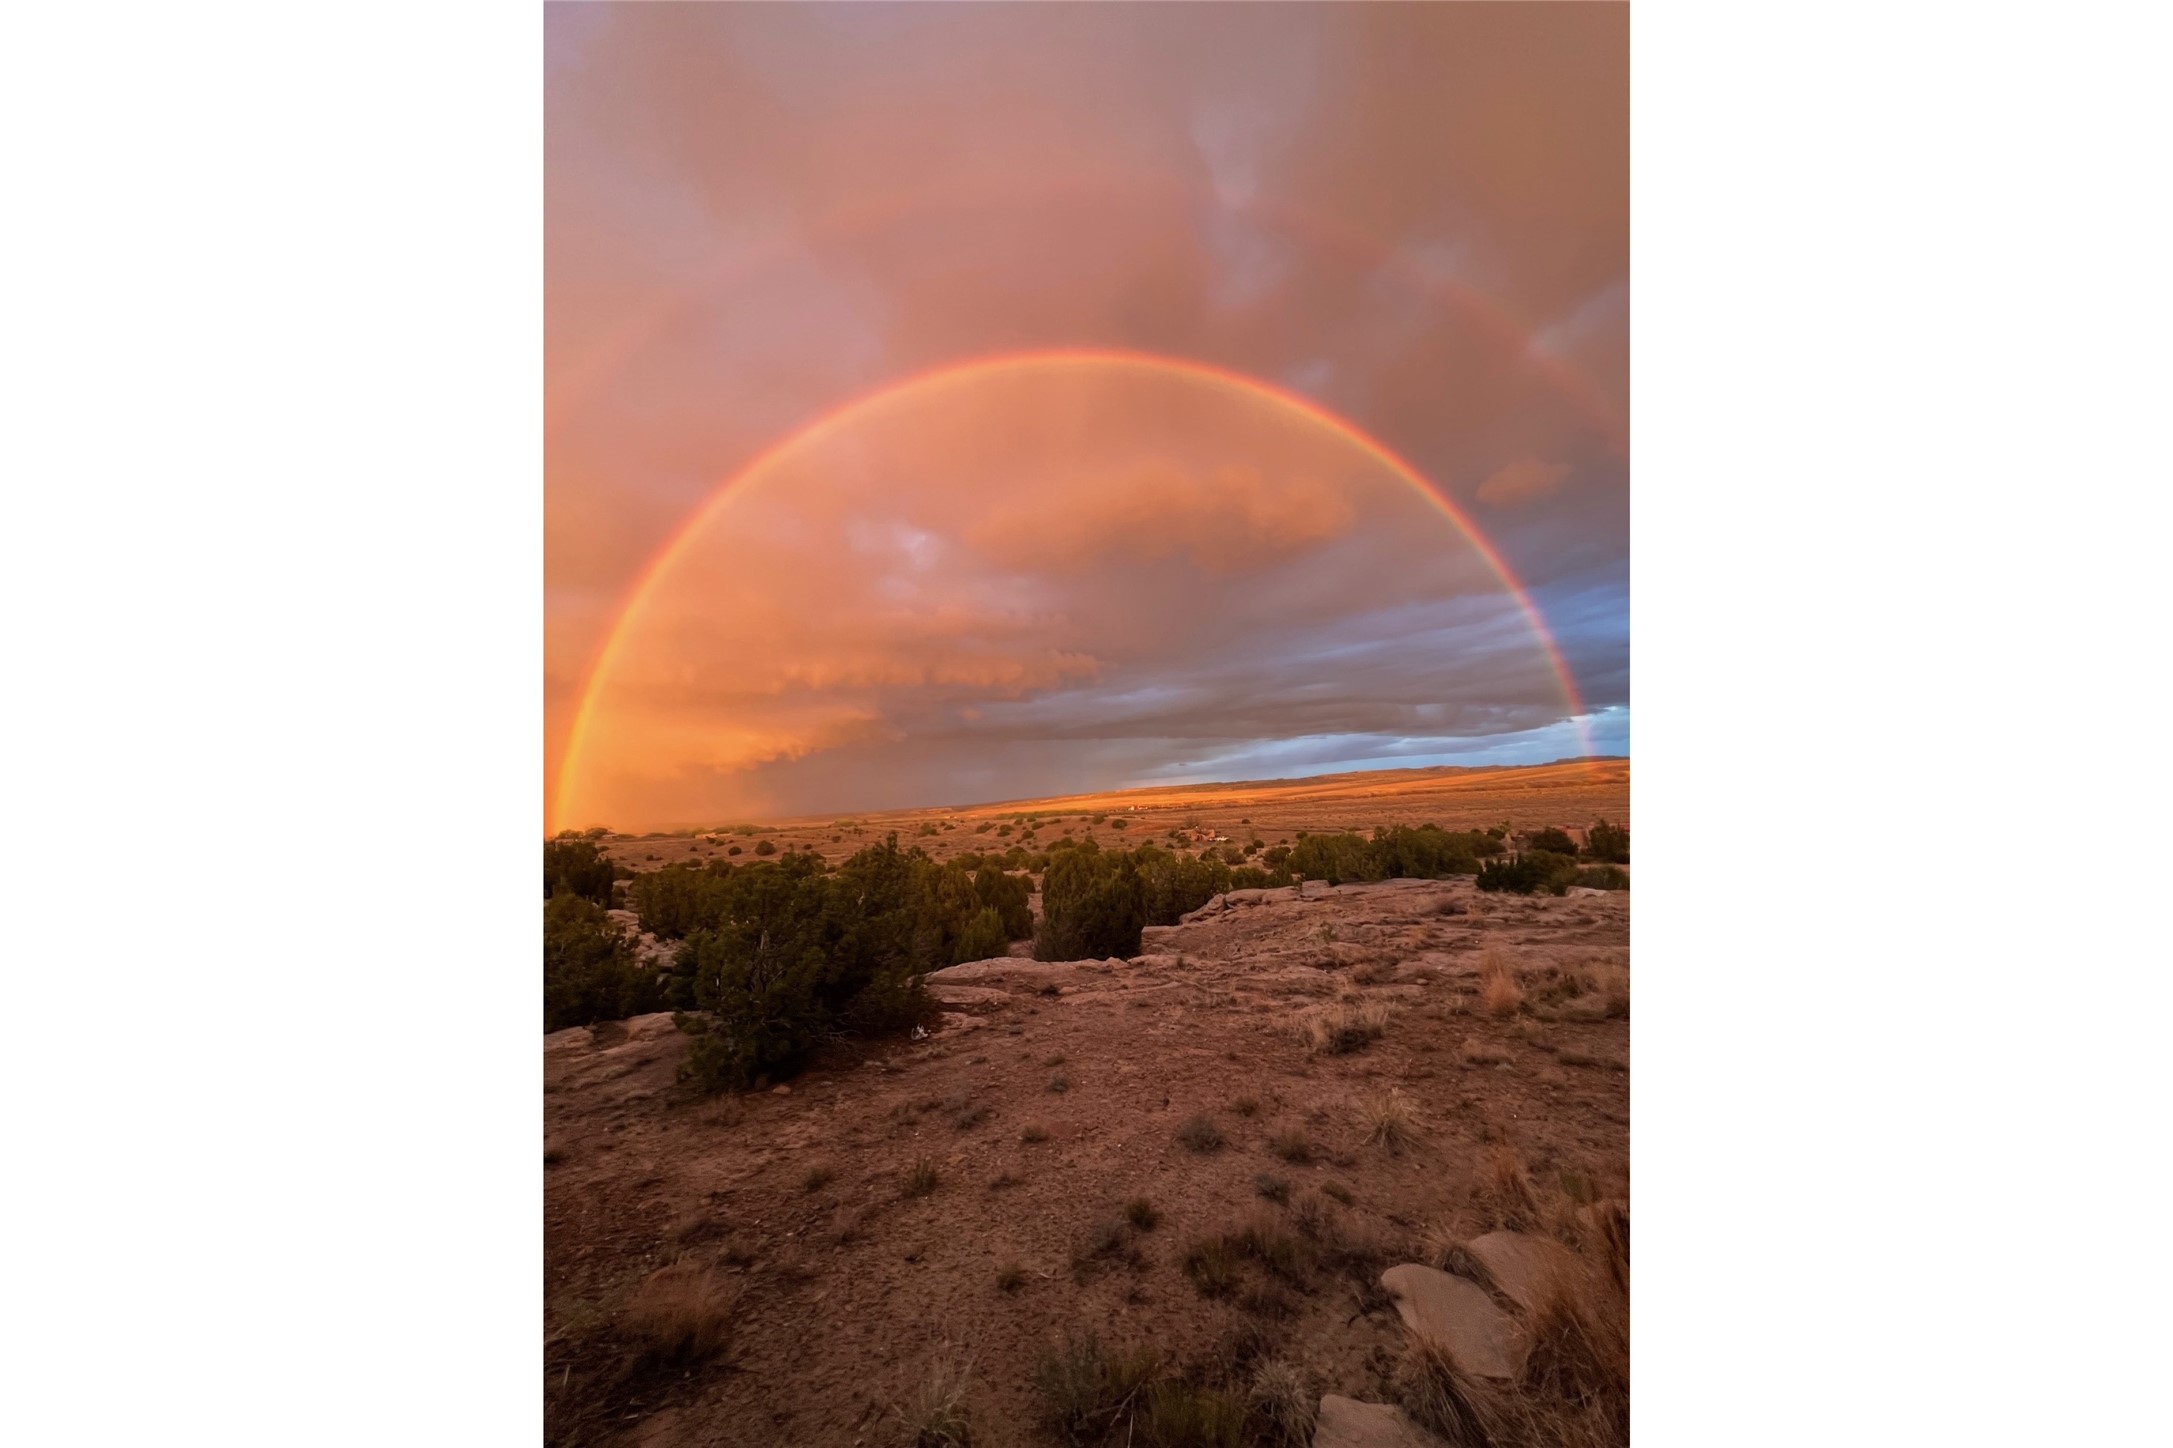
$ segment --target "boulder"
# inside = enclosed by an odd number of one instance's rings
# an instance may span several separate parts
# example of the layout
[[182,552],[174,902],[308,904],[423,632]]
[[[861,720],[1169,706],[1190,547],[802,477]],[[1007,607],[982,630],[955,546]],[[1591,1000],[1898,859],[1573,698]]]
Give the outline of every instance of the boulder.
[[1505,1379],[1515,1376],[1520,1347],[1517,1325],[1478,1284],[1420,1264],[1406,1263],[1387,1268],[1379,1280],[1394,1300],[1407,1330],[1442,1345],[1461,1368],[1478,1376]]
[[575,1026],[544,1035],[544,1051],[551,1053],[574,1051],[585,1052],[593,1046],[593,1035],[588,1026]]
[[1411,1422],[1399,1409],[1388,1405],[1364,1402],[1328,1393],[1321,1398],[1311,1448],[1442,1448],[1442,1440]]
[[1201,906],[1180,916],[1178,926],[1190,925],[1223,913],[1228,908],[1226,895],[1217,895]]
[[1045,962],[1006,956],[955,965],[927,973],[927,984],[1015,984],[1030,989],[1052,982],[1059,985],[1070,984],[1079,972],[1090,971],[1098,975],[1106,972],[1106,962],[1094,960]]
[[671,1012],[661,1012],[629,1018],[623,1023],[626,1031],[625,1042],[649,1041],[672,1036],[678,1032]]
[[1526,1314],[1536,1311],[1557,1289],[1576,1265],[1574,1256],[1558,1242],[1524,1233],[1497,1230],[1468,1242],[1467,1249],[1497,1287]]
[[940,983],[929,986],[929,993],[940,1004],[959,1007],[999,1004],[1010,1000],[1010,993],[1000,988],[964,985],[949,983]]

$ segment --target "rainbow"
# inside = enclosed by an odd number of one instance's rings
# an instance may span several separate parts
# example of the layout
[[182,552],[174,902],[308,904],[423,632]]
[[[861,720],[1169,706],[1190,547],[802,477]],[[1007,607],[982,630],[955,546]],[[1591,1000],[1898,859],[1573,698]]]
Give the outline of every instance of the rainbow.
[[668,540],[636,578],[587,675],[552,793],[553,831],[569,823],[558,815],[582,760],[601,682],[611,671],[653,587],[718,516],[731,497],[789,454],[866,418],[871,412],[1018,369],[1118,368],[1209,383],[1278,405],[1333,433],[1384,467],[1444,516],[1473,547],[1517,605],[1557,681],[1570,717],[1576,722],[1584,755],[1592,753],[1586,711],[1572,674],[1536,603],[1511,566],[1465,511],[1400,455],[1353,423],[1308,398],[1252,376],[1196,360],[1114,349],[1068,348],[1002,354],[950,364],[883,385],[843,403],[774,444],[717,487]]

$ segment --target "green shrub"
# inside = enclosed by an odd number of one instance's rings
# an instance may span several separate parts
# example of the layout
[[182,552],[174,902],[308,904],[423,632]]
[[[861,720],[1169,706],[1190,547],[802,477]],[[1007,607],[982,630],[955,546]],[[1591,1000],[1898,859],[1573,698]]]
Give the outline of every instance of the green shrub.
[[1569,856],[1575,856],[1578,848],[1574,840],[1564,831],[1555,827],[1547,827],[1529,836],[1526,842],[1529,850]]
[[755,847],[755,855],[764,857],[776,854],[778,848],[773,841],[765,839],[758,842]]
[[1430,824],[1417,827],[1395,826],[1376,829],[1370,845],[1374,868],[1378,870],[1378,878],[1439,878],[1477,873],[1482,835],[1475,832],[1449,832]]
[[549,1032],[663,1009],[667,998],[656,971],[640,965],[624,928],[595,903],[573,892],[552,896],[544,905],[544,1030]]
[[1034,957],[1042,961],[1138,955],[1144,917],[1144,890],[1134,859],[1124,852],[1105,853],[1088,843],[1062,852],[1048,863],[1043,886],[1043,915],[1035,938]]
[[1577,879],[1578,867],[1574,859],[1552,852],[1534,850],[1486,861],[1479,869],[1476,885],[1481,890],[1529,895],[1541,891],[1560,896]]
[[1573,883],[1579,886],[1613,891],[1629,889],[1629,874],[1618,866],[1609,864],[1586,867],[1577,871]]
[[544,894],[546,898],[562,894],[578,896],[606,909],[612,905],[612,885],[617,873],[613,863],[595,843],[585,840],[560,838],[544,844]]
[[999,914],[994,908],[982,907],[958,939],[956,951],[958,962],[996,958],[1006,954],[1010,940]]
[[1295,848],[1274,847],[1260,856],[1270,867],[1287,876],[1323,880],[1332,886],[1348,881],[1371,881],[1392,878],[1436,878],[1477,873],[1479,857],[1491,843],[1478,832],[1453,832],[1428,824],[1416,827],[1394,826],[1376,828],[1370,841],[1352,832],[1325,834],[1302,832]]
[[696,917],[678,956],[678,974],[699,1013],[681,1022],[693,1037],[684,1074],[706,1090],[735,1087],[796,1069],[819,1041],[831,1035],[876,1034],[903,1029],[926,1016],[929,1004],[919,982],[927,970],[962,958],[956,952],[979,947],[970,932],[990,928],[970,877],[954,867],[936,866],[923,852],[900,850],[893,834],[881,845],[864,848],[831,872],[803,851],[746,866],[676,871],[687,878],[652,890],[650,902]]
[[[1232,871],[1222,859],[1213,855],[1191,856],[1167,851],[1151,844],[1144,844],[1132,851],[1132,861],[1141,881],[1143,922],[1155,925],[1175,925],[1182,916],[1231,887]],[[1136,946],[1127,954],[1137,954]]]
[[1626,864],[1630,862],[1628,829],[1601,820],[1595,822],[1588,832],[1585,853],[1590,859],[1616,864]]
[[1491,859],[1483,863],[1477,875],[1476,886],[1480,891],[1531,894],[1542,887],[1546,873],[1537,862],[1529,861],[1519,855],[1512,854],[1504,858]]
[[996,911],[1005,942],[1030,936],[1033,930],[1033,919],[1029,902],[1032,885],[1028,878],[977,862],[973,867],[975,891],[983,906]]

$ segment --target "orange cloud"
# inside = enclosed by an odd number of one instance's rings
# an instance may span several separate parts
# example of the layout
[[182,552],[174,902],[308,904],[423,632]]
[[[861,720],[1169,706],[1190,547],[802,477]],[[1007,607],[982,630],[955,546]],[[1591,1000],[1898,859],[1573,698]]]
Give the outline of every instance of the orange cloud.
[[[729,478],[847,400],[970,358],[1052,348],[1118,347],[1197,360],[1290,388],[1349,418],[1436,480],[1488,477],[1479,497],[1508,526],[1494,538],[1528,581],[1545,589],[1552,556],[1619,560],[1627,532],[1619,507],[1516,511],[1564,485],[1617,477],[1605,430],[1532,359],[1567,358],[1601,378],[1618,413],[1627,376],[1627,10],[1614,6],[1200,7],[557,7],[545,19],[545,735],[555,760],[630,590]],[[627,826],[892,800],[1030,795],[1126,730],[1171,739],[1236,728],[1262,737],[1435,724],[1405,711],[1453,695],[1471,730],[1519,727],[1554,697],[1512,609],[1488,632],[1490,577],[1436,516],[1304,424],[1168,388],[1036,389],[1026,383],[875,425],[747,493],[655,593],[590,711],[583,820]],[[1409,623],[1384,611],[1418,597],[1442,604],[1436,630],[1365,675],[1349,641]],[[1341,620],[1352,633],[1303,657],[1292,629]],[[1238,662],[1262,672],[1206,690],[1207,670]],[[1454,288],[1482,293],[1505,323],[1455,303]]]
[[1489,507],[1508,508],[1521,507],[1552,495],[1572,472],[1568,465],[1543,462],[1535,459],[1522,459],[1499,469],[1480,484],[1475,497]]
[[1343,536],[1356,518],[1351,503],[1334,489],[1305,477],[1273,483],[1256,468],[1230,466],[1199,474],[1156,460],[1118,477],[1073,486],[1056,497],[1011,505],[968,531],[967,542],[990,557],[1011,567],[1077,572],[1114,556],[1155,561],[1183,554],[1209,573],[1225,575],[1279,561],[1309,546]]

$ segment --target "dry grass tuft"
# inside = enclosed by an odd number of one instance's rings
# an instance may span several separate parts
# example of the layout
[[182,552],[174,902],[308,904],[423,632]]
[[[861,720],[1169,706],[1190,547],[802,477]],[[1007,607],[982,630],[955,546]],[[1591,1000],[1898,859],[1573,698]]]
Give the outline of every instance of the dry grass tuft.
[[1008,1294],[1017,1292],[1024,1286],[1026,1275],[1022,1266],[1014,1260],[1006,1264],[997,1272],[996,1283],[999,1290]]
[[1256,1191],[1259,1196],[1278,1204],[1287,1204],[1290,1196],[1290,1185],[1288,1181],[1272,1174],[1263,1173],[1256,1176],[1255,1181]]
[[1384,1034],[1391,1012],[1387,1003],[1378,1001],[1344,1000],[1331,1004],[1309,1008],[1299,1013],[1292,1025],[1293,1033],[1311,1055],[1348,1053],[1359,1049]]
[[1124,1261],[1136,1269],[1145,1267],[1145,1259],[1129,1241],[1122,1222],[1112,1220],[1097,1224],[1073,1250],[1071,1264],[1074,1280],[1084,1284],[1104,1261]]
[[1226,1143],[1223,1135],[1213,1122],[1204,1116],[1195,1116],[1182,1125],[1176,1133],[1176,1139],[1190,1150],[1204,1154],[1220,1150]]
[[1270,1139],[1269,1146],[1272,1153],[1282,1160],[1295,1165],[1301,1165],[1311,1162],[1315,1155],[1314,1147],[1303,1131],[1288,1129],[1277,1133]]
[[1092,1442],[1137,1408],[1144,1392],[1161,1368],[1158,1356],[1149,1348],[1110,1353],[1091,1332],[1083,1336],[1067,1337],[1060,1346],[1044,1351],[1036,1365],[1035,1384],[1042,1423],[1066,1442]]
[[827,1164],[818,1164],[809,1168],[801,1180],[802,1192],[812,1193],[817,1191],[834,1180],[837,1174],[834,1168]]
[[1620,966],[1611,964],[1593,968],[1584,974],[1584,983],[1588,992],[1602,997],[1606,1003],[1605,1015],[1610,1018],[1628,1018],[1630,1011],[1630,987],[1628,970]]
[[1021,1130],[1020,1139],[1024,1144],[1038,1144],[1046,1142],[1049,1138],[1049,1134],[1045,1127],[1037,1123],[1029,1123]]
[[1248,1408],[1243,1400],[1217,1390],[1195,1387],[1179,1379],[1164,1379],[1151,1384],[1146,1392],[1144,1413],[1140,1420],[1144,1442],[1151,1448],[1242,1448],[1247,1440]]
[[1507,958],[1497,947],[1489,946],[1482,955],[1480,979],[1480,1001],[1486,1011],[1497,1016],[1512,1016],[1524,1003],[1524,993]]
[[1415,1117],[1401,1091],[1393,1087],[1365,1100],[1361,1107],[1361,1117],[1367,1142],[1380,1146],[1393,1157],[1418,1144],[1419,1138]]
[[1329,1210],[1319,1196],[1307,1196],[1300,1199],[1289,1208],[1290,1220],[1294,1228],[1305,1238],[1318,1241],[1332,1229]]
[[1304,1240],[1286,1229],[1272,1214],[1261,1212],[1250,1217],[1233,1232],[1226,1234],[1225,1243],[1232,1250],[1259,1263],[1276,1276],[1292,1282],[1301,1282],[1312,1255]]
[[1311,1442],[1315,1427],[1317,1396],[1307,1372],[1291,1361],[1270,1357],[1254,1365],[1248,1396],[1260,1417],[1269,1425],[1270,1440],[1287,1448],[1303,1448]]
[[939,1182],[939,1175],[935,1162],[928,1158],[920,1158],[912,1168],[905,1179],[904,1192],[907,1197],[920,1197],[933,1193]]
[[1187,1250],[1181,1261],[1182,1272],[1190,1279],[1201,1296],[1211,1298],[1227,1297],[1235,1290],[1238,1280],[1238,1264],[1236,1256],[1223,1238],[1215,1237],[1196,1240]]
[[1124,1211],[1125,1218],[1132,1226],[1141,1231],[1152,1231],[1159,1223],[1162,1217],[1159,1211],[1146,1197],[1132,1198],[1125,1204]]
[[1246,1096],[1237,1099],[1231,1106],[1231,1110],[1241,1117],[1250,1119],[1258,1115],[1262,1105],[1256,1097]]
[[711,1269],[683,1261],[650,1274],[637,1289],[625,1312],[625,1326],[655,1356],[672,1361],[689,1361],[714,1356],[730,1346],[738,1297]]
[[1629,1288],[1629,1217],[1627,1203],[1615,1198],[1580,1208],[1575,1245],[1626,1300]]
[[1461,1046],[1461,1058],[1465,1064],[1480,1067],[1495,1066],[1509,1063],[1513,1057],[1499,1045],[1468,1036]]
[[934,1360],[906,1403],[898,1407],[896,1414],[913,1448],[968,1448],[972,1441],[972,1429],[965,1403],[971,1368],[970,1361],[946,1348]]
[[1543,1214],[1526,1167],[1520,1155],[1512,1147],[1498,1146],[1488,1152],[1481,1162],[1479,1176],[1474,1189],[1476,1204],[1489,1227],[1520,1231],[1532,1229],[1540,1223]]
[[1505,1448],[1508,1440],[1500,1435],[1504,1426],[1493,1389],[1484,1380],[1461,1370],[1445,1347],[1431,1339],[1412,1335],[1407,1341],[1394,1378],[1394,1389],[1406,1412],[1420,1426],[1439,1436],[1455,1448]]
[[1450,1222],[1437,1221],[1428,1223],[1421,1233],[1416,1261],[1439,1270],[1453,1271],[1452,1263],[1458,1262],[1464,1255],[1462,1236]]

